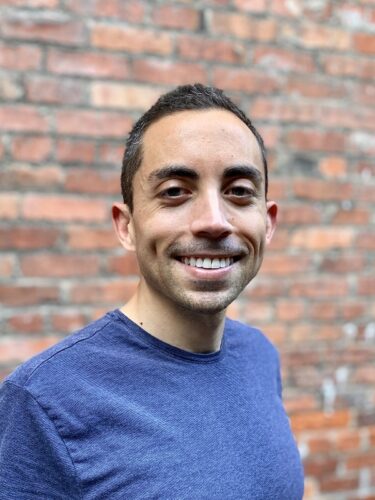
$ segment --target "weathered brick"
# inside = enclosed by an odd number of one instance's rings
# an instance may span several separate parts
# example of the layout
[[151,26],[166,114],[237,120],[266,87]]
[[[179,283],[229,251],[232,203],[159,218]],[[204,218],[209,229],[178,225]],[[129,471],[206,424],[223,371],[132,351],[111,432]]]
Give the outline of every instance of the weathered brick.
[[103,107],[107,107],[125,109],[139,109],[145,111],[154,104],[160,95],[161,92],[157,89],[150,87],[135,85],[128,85],[98,82],[91,85],[91,101],[94,106]]
[[283,203],[279,211],[278,216],[278,220],[280,224],[286,224],[290,225],[301,224],[314,224],[321,222],[322,218],[322,214],[318,207],[310,205],[306,205],[301,203],[295,203],[291,204]]
[[15,7],[39,8],[50,8],[50,9],[54,8],[58,6],[59,2],[58,0],[1,0],[0,5],[7,5]]
[[269,274],[274,276],[279,275],[284,275],[289,276],[293,275],[297,273],[303,273],[307,271],[310,267],[311,261],[310,257],[305,255],[295,256],[284,255],[280,254],[276,255],[268,254],[265,258],[263,262],[262,269],[262,273]]
[[52,150],[52,141],[49,137],[43,136],[19,136],[13,138],[11,144],[11,152],[13,159],[22,161],[35,162],[41,162],[48,159]]
[[277,301],[276,308],[276,312],[277,318],[281,321],[291,321],[298,320],[302,319],[305,315],[305,303],[302,301],[290,299],[281,299]]
[[326,73],[334,76],[350,76],[355,78],[372,79],[375,77],[375,61],[371,59],[365,59],[363,58],[344,55],[323,55],[321,59],[324,70]]
[[28,255],[20,257],[20,267],[24,276],[31,277],[66,277],[71,276],[75,277],[82,276],[88,276],[97,274],[99,267],[99,261],[97,256],[91,255],[80,256],[72,255],[66,255],[46,253],[42,253],[35,255]]
[[369,224],[371,215],[368,209],[351,209],[349,210],[339,210],[334,216],[332,220],[332,224],[347,224],[360,225]]
[[56,228],[26,227],[10,227],[8,228],[0,228],[0,249],[16,249],[20,250],[27,249],[53,248],[58,242],[60,231]]
[[0,218],[5,219],[16,219],[19,214],[19,195],[12,193],[3,192],[5,193],[0,193]]
[[350,48],[351,44],[351,35],[346,30],[342,29],[325,26],[321,24],[307,24],[302,30],[300,38],[300,42],[304,47],[312,49],[317,48],[323,49],[326,48],[332,48],[336,50],[346,50]]
[[24,45],[10,45],[0,44],[0,67],[8,70],[23,71],[36,70],[41,68],[42,54],[40,47]]
[[163,55],[171,54],[173,47],[173,41],[169,34],[152,30],[136,28],[127,26],[116,26],[108,24],[103,24],[97,23],[92,26],[90,36],[92,45],[99,48],[113,50],[126,51],[132,53],[147,53]]
[[124,255],[111,257],[108,261],[108,271],[111,273],[120,275],[124,276],[131,275],[135,275],[139,274],[139,270],[135,254],[131,253],[128,253]]
[[331,97],[336,99],[339,98],[346,98],[352,96],[352,91],[346,83],[342,80],[329,81],[325,78],[320,78],[317,76],[313,81],[307,76],[302,76],[294,74],[289,77],[288,78],[285,91],[287,92],[288,96],[293,97],[299,96],[317,99],[327,98]]
[[319,299],[325,299],[334,297],[336,298],[347,296],[349,288],[347,280],[344,278],[336,276],[334,281],[329,277],[308,278],[300,279],[299,277],[295,279],[293,283],[290,287],[290,295],[293,297],[299,297]]
[[71,298],[75,304],[82,304],[86,303],[91,304],[122,304],[129,300],[135,291],[136,283],[135,281],[125,281],[123,279],[120,281],[108,281],[103,284],[97,282],[93,284],[76,285],[72,286],[71,293]]
[[121,165],[124,152],[124,144],[119,145],[117,144],[111,144],[107,142],[105,144],[101,144],[98,149],[98,159],[101,164],[105,163],[108,164],[119,166]]
[[296,432],[303,430],[330,429],[337,429],[349,427],[352,417],[351,411],[345,410],[337,410],[337,411],[326,413],[317,411],[307,412],[300,414],[293,415],[291,418],[291,423],[293,431]]
[[345,176],[347,172],[347,163],[345,159],[341,157],[335,156],[330,156],[322,159],[319,164],[319,169],[322,174],[327,177],[331,177],[336,178]]
[[357,33],[353,35],[353,44],[356,51],[366,54],[371,55],[375,55],[375,38],[374,34],[368,33]]
[[40,333],[43,331],[44,323],[43,318],[40,314],[26,313],[13,315],[8,321],[8,326],[13,330],[20,333]]
[[285,49],[265,47],[256,47],[253,54],[253,59],[254,63],[262,67],[267,68],[271,67],[287,72],[313,72],[315,68],[315,63],[313,57],[309,54],[302,53]]
[[258,13],[265,12],[267,11],[267,7],[266,0],[234,0],[234,6],[240,10],[241,10],[249,12],[254,12]]
[[337,227],[333,232],[331,227],[310,227],[308,228],[298,229],[292,234],[291,243],[294,247],[313,250],[323,250],[339,248],[347,248],[351,246],[354,241],[355,236],[355,232],[353,228],[345,228]]
[[375,294],[375,276],[366,276],[368,277],[363,277],[359,278],[358,283],[358,293],[361,295],[365,295],[374,296]]
[[349,470],[354,469],[359,469],[369,467],[374,467],[375,465],[375,452],[373,451],[369,451],[366,453],[359,453],[353,456],[346,458],[345,463],[346,466]]
[[47,60],[47,68],[49,72],[67,75],[77,75],[95,78],[106,77],[112,79],[125,79],[129,76],[128,63],[123,56],[107,54],[100,54],[93,52],[79,52],[65,51],[54,49],[49,50]]
[[286,140],[288,145],[293,149],[305,151],[341,152],[345,148],[347,139],[346,135],[342,133],[334,131],[304,130],[294,130],[286,133]]
[[80,22],[72,21],[68,16],[60,14],[56,15],[46,14],[48,13],[32,15],[28,13],[27,17],[23,15],[21,16],[4,18],[2,24],[2,34],[5,39],[15,39],[45,42],[51,42],[59,44],[73,45],[80,44],[84,41],[84,25]]
[[247,93],[254,93],[269,94],[276,90],[280,84],[278,77],[272,75],[268,75],[260,71],[251,70],[240,68],[232,69],[221,67],[213,69],[213,84],[225,90],[234,91],[241,91]]
[[82,0],[78,2],[75,0],[65,0],[65,3],[68,9],[74,13],[86,16],[92,16],[102,18],[115,18],[116,21],[121,20],[131,23],[141,23],[145,14],[145,5],[138,0],[126,0],[126,3],[122,0],[106,0],[105,2],[98,0],[92,1]]
[[70,333],[83,327],[88,321],[87,317],[83,314],[76,312],[67,311],[67,312],[62,311],[61,313],[52,314],[51,319],[52,328],[57,332]]
[[0,130],[17,131],[42,132],[47,132],[49,127],[47,118],[35,107],[27,105],[7,105],[0,107]]
[[185,59],[198,61],[202,60],[220,62],[237,63],[245,62],[247,49],[242,42],[216,39],[209,39],[202,37],[183,35],[177,39],[177,49],[180,56]]
[[241,39],[255,40],[264,42],[268,42],[275,39],[277,31],[277,26],[275,20],[270,18],[258,20],[241,13],[230,13],[212,12],[209,21],[210,31],[214,34],[229,36],[228,35]]
[[134,60],[132,69],[135,81],[136,80],[158,84],[175,85],[198,82],[205,83],[207,79],[206,71],[202,65],[189,63],[175,63],[166,60],[148,59],[143,59],[139,60]]
[[195,31],[199,29],[200,25],[200,12],[194,8],[176,5],[162,5],[153,7],[152,18],[153,24],[166,28]]
[[335,492],[349,490],[354,490],[358,488],[359,482],[359,477],[347,478],[340,478],[336,476],[330,476],[322,479],[321,484],[321,492],[326,493]]
[[11,189],[24,189],[36,188],[42,190],[47,190],[60,184],[63,176],[60,167],[53,165],[49,165],[42,167],[34,167],[28,164],[18,163],[8,165],[3,171],[0,171],[0,181],[4,188]]
[[31,194],[24,197],[22,201],[22,214],[25,219],[32,220],[67,221],[103,222],[109,215],[106,204],[103,200],[93,199],[85,199],[81,197],[77,197],[57,195],[33,195]]
[[44,336],[42,337],[33,337],[12,339],[5,337],[0,340],[0,362],[16,362],[17,364],[27,360],[33,356],[57,343],[61,339],[56,336]]
[[74,105],[81,104],[86,102],[86,91],[85,86],[82,82],[71,79],[40,76],[34,76],[34,75],[27,78],[25,82],[27,100],[38,103],[55,104],[69,104]]
[[74,250],[84,250],[109,249],[119,247],[119,243],[112,228],[91,228],[83,226],[72,226],[67,229],[67,243],[70,248]]
[[64,139],[66,138],[57,140],[55,155],[58,161],[62,163],[77,163],[92,164],[95,158],[95,151],[96,147],[94,142],[90,141],[71,139]]
[[353,185],[347,182],[340,182],[309,178],[304,179],[298,178],[292,183],[293,192],[296,197],[314,200],[348,200],[352,199],[353,193]]
[[66,173],[65,190],[69,191],[85,193],[95,193],[116,194],[120,194],[120,185],[119,174],[118,172],[102,170],[84,169],[77,168],[77,169],[70,168]]
[[5,76],[3,75],[0,81],[0,101],[16,101],[20,100],[23,96],[24,92],[23,87],[17,78],[13,76]]
[[124,138],[129,131],[132,123],[131,119],[123,113],[119,113],[102,111],[70,110],[61,110],[56,113],[56,125],[57,129],[60,134],[68,134],[81,136],[100,137],[119,137]]
[[[14,273],[15,271],[15,257],[16,256],[7,254],[1,253],[0,258],[0,279],[10,278]],[[0,238],[1,236],[1,231],[0,233]],[[1,244],[1,239],[0,241],[0,246]]]
[[26,285],[0,285],[0,303],[7,306],[24,306],[51,303],[56,303],[59,298],[59,289],[55,286],[48,286],[42,285],[38,286]]

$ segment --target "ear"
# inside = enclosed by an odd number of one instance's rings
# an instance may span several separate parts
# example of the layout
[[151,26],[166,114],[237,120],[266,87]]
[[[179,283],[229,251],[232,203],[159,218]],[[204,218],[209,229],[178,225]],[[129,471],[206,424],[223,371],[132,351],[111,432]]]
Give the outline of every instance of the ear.
[[267,201],[266,204],[267,211],[266,220],[266,243],[267,245],[271,242],[276,226],[278,208],[276,203],[273,201]]
[[136,246],[133,217],[127,204],[115,203],[112,207],[112,218],[115,230],[118,238],[121,244],[126,250],[131,251],[135,251]]

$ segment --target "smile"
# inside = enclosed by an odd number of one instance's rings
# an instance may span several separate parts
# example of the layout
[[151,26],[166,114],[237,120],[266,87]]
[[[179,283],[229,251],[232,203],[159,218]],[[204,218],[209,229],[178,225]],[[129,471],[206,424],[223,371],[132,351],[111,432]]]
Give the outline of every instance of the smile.
[[182,257],[181,260],[184,264],[192,267],[208,269],[215,269],[224,268],[228,267],[234,263],[234,257],[221,258],[199,257]]

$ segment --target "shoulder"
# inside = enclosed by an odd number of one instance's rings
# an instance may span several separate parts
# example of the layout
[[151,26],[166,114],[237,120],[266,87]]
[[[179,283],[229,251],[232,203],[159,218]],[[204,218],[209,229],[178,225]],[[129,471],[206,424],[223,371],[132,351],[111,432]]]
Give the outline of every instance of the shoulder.
[[31,389],[40,383],[52,381],[56,382],[60,378],[68,377],[73,365],[79,363],[79,359],[87,356],[87,351],[92,348],[96,337],[114,321],[114,315],[110,312],[101,318],[87,325],[80,330],[68,336],[56,344],[44,351],[38,354],[19,366],[15,371],[6,378],[4,382],[10,382],[19,387]]
[[233,348],[250,350],[255,352],[259,355],[260,354],[268,356],[277,361],[279,356],[277,350],[273,344],[261,330],[250,325],[248,325],[238,321],[226,318],[225,327],[225,334],[227,338],[227,341]]

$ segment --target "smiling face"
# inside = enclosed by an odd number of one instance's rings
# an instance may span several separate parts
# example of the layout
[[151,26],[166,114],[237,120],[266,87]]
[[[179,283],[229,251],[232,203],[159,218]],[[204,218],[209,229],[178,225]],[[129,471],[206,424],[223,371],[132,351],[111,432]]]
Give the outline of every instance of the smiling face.
[[150,296],[171,306],[203,313],[215,313],[224,309],[232,302],[257,273],[262,261],[265,244],[270,241],[274,229],[277,209],[275,203],[265,201],[262,159],[258,143],[248,127],[231,112],[220,109],[178,112],[156,121],[146,130],[143,140],[143,160],[133,179],[133,210],[131,214],[125,205],[113,212],[118,234],[123,245],[129,250],[136,250],[141,276],[141,289]]

